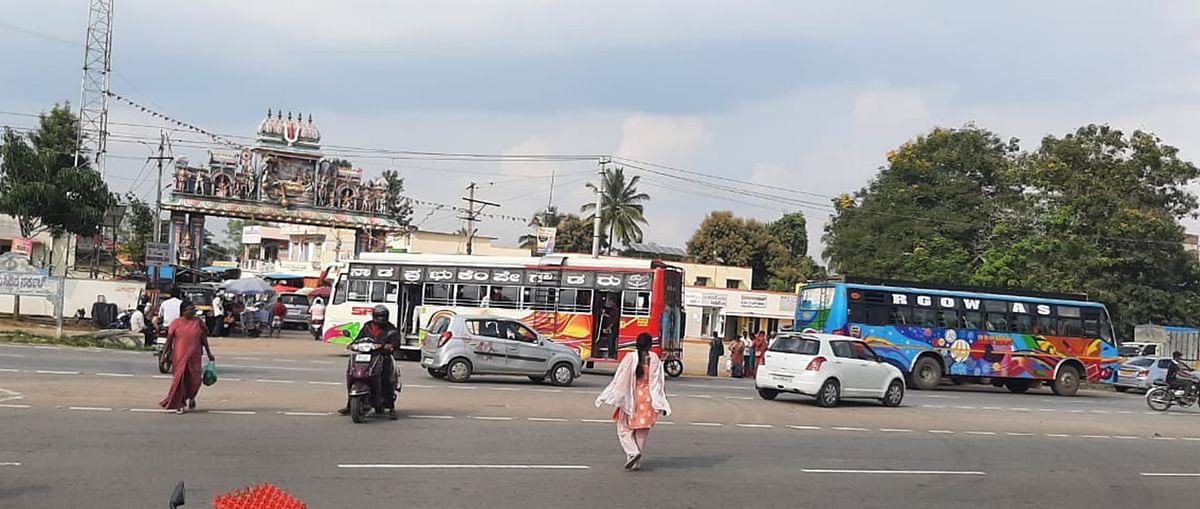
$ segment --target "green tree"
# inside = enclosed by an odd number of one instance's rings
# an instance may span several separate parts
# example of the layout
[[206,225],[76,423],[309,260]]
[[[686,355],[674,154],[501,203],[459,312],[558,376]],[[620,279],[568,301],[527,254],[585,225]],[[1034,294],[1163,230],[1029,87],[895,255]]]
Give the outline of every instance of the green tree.
[[[643,241],[642,225],[647,224],[644,214],[644,204],[651,198],[648,194],[638,191],[637,186],[640,180],[640,175],[627,179],[621,167],[605,173],[601,189],[601,205],[602,209],[600,213],[602,230],[607,232],[607,240],[603,244],[609,254],[613,252],[615,241],[625,245]],[[581,211],[590,220],[596,216],[595,203],[587,203],[581,207]],[[587,187],[596,193],[596,185],[588,182]]]
[[1021,199],[1021,192],[1012,179],[1019,148],[1016,140],[1003,141],[992,132],[969,125],[960,129],[936,129],[888,154],[888,163],[870,183],[852,198],[842,196],[834,199],[836,214],[826,228],[824,256],[838,273],[864,276],[894,277],[927,282],[963,282],[984,262],[983,255],[999,237],[990,225]]
[[146,244],[153,240],[154,222],[154,209],[148,204],[131,194],[126,196],[128,207],[124,216],[119,235],[120,243],[119,247],[129,260],[140,265],[144,265]]
[[39,127],[26,136],[6,127],[0,147],[0,212],[16,217],[23,236],[29,237],[48,231],[58,238],[64,234],[93,235],[100,230],[105,212],[118,202],[98,173],[89,169],[85,159],[76,167],[74,157],[78,123],[68,104],[56,104],[51,110],[39,115]]
[[229,260],[241,252],[240,247],[237,249],[232,249],[228,246],[220,244],[214,240],[212,232],[206,229],[203,236],[203,242],[201,252],[201,266],[211,266],[215,260]]
[[555,252],[566,253],[590,253],[592,244],[593,232],[593,223],[573,214],[566,214],[558,221],[555,244]]
[[[535,229],[539,227],[557,227],[565,215],[559,212],[557,207],[551,206],[535,214],[527,225]],[[519,238],[520,248],[529,249],[532,253],[536,253],[537,243],[537,237],[536,233],[528,233]]]
[[225,236],[228,240],[227,248],[231,252],[238,253],[242,252],[243,228],[249,226],[256,226],[265,225],[266,223],[262,221],[245,219],[229,219],[225,228]]
[[715,211],[708,214],[686,245],[689,256],[699,263],[746,267],[750,267],[753,272],[752,289],[764,289],[768,287],[770,278],[769,266],[773,256],[782,256],[786,254],[786,248],[769,233],[766,225],[754,219],[736,217],[731,211]]
[[785,214],[777,220],[768,225],[768,232],[782,243],[783,247],[793,256],[799,257],[807,256],[808,246],[808,237],[806,219],[802,213],[795,212]]
[[382,177],[386,185],[386,195],[387,199],[386,208],[388,218],[396,222],[400,225],[406,227],[410,224],[412,211],[411,202],[404,194],[404,184],[403,179],[397,171],[393,170],[383,170]]

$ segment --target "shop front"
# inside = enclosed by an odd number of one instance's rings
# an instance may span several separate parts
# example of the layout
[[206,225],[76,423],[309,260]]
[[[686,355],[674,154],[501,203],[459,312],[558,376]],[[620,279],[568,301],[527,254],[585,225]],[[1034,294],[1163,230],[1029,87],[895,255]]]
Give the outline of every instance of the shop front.
[[729,340],[739,337],[743,331],[753,335],[762,330],[769,334],[791,326],[796,308],[796,296],[789,293],[690,286],[685,288],[686,336],[690,339],[709,339],[715,331],[723,339]]

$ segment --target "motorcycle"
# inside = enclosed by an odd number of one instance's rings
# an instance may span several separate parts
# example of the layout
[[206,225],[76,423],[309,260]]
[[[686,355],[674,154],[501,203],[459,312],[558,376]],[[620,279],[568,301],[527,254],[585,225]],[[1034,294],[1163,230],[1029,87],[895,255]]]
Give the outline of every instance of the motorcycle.
[[373,409],[377,415],[384,415],[387,410],[388,398],[394,397],[401,389],[400,373],[393,363],[394,376],[395,387],[385,387],[388,383],[381,384],[382,371],[384,367],[384,357],[392,355],[390,350],[372,338],[364,337],[349,345],[350,354],[347,370],[347,382],[349,401],[349,415],[354,423],[365,422],[368,412]]
[[1155,382],[1155,386],[1146,393],[1146,401],[1149,407],[1153,410],[1162,412],[1167,410],[1173,406],[1188,407],[1194,405],[1200,397],[1200,391],[1194,386],[1188,389],[1173,388],[1163,382]]
[[310,332],[311,332],[315,341],[320,341],[322,337],[323,319],[311,318],[309,324],[310,328]]
[[171,374],[173,366],[172,352],[166,348],[167,332],[167,328],[156,328],[155,339],[155,348],[157,359],[158,369],[161,374]]

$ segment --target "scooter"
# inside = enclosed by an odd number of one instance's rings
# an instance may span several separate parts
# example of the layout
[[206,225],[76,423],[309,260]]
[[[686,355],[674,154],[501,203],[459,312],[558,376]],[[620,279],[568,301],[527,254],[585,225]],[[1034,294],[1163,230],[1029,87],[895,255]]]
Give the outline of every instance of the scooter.
[[310,331],[312,333],[314,341],[320,341],[322,338],[323,319],[311,318],[309,323]]
[[386,387],[387,383],[381,384],[384,366],[384,357],[391,355],[390,350],[373,338],[363,337],[348,346],[348,350],[352,352],[349,358],[347,370],[347,382],[349,402],[349,415],[354,423],[364,423],[369,411],[373,409],[377,415],[385,415],[389,401],[401,389],[400,374],[393,363],[394,375],[387,377],[395,380],[395,387]]
[[155,337],[155,349],[157,357],[158,371],[163,374],[168,374],[172,373],[173,366],[173,362],[172,358],[173,354],[170,350],[166,348],[167,336],[167,328],[156,328]]

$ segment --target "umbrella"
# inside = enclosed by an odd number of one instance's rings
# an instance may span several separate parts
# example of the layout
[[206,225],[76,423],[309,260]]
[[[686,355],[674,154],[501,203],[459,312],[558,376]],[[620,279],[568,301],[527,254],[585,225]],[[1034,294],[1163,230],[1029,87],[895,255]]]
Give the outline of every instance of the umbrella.
[[245,278],[231,281],[224,286],[227,293],[239,295],[270,295],[276,293],[274,289],[261,280],[256,278]]
[[294,293],[297,289],[297,288],[280,284],[271,287],[275,293]]

